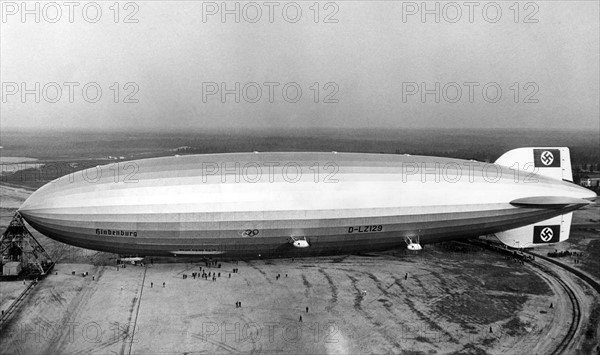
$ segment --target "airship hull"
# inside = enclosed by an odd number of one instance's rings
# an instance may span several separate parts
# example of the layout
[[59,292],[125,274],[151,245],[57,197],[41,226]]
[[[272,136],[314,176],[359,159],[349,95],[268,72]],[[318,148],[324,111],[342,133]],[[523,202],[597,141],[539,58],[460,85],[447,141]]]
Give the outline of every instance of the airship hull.
[[[43,234],[62,242],[86,248],[126,255],[192,255],[260,258],[331,254],[373,251],[405,246],[406,238],[419,237],[421,243],[473,237],[524,226],[572,211],[580,206],[572,204],[550,208],[536,207],[524,208],[510,204],[512,200],[536,196],[567,195],[582,198],[589,196],[589,192],[571,184],[540,176],[531,184],[521,181],[523,177],[506,167],[464,160],[431,157],[344,153],[241,153],[168,157],[142,160],[97,167],[65,176],[46,185],[31,196],[20,209],[20,213],[30,225]],[[306,240],[310,247],[295,248],[292,241],[299,238]]]

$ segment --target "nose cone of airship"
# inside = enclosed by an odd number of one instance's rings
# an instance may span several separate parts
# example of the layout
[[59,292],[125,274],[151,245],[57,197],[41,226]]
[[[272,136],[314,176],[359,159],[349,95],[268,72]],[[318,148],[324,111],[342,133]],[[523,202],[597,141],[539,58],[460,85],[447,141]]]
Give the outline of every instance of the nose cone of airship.
[[54,192],[50,190],[55,190],[54,185],[53,187],[54,182],[51,182],[44,185],[31,194],[22,205],[19,209],[19,211],[24,211],[40,207],[44,208],[43,204],[44,200],[43,195]]
[[29,224],[33,226],[37,229],[40,224],[40,220],[37,212],[41,209],[45,209],[48,207],[43,203],[43,199],[39,197],[36,191],[27,199],[17,211]]
[[58,206],[56,196],[62,196],[60,184],[57,184],[58,181],[54,181],[45,185],[33,193],[21,206],[18,210],[19,213],[26,221],[37,229],[45,224],[50,222],[56,215]]
[[18,211],[21,215],[25,217],[31,215],[31,213],[37,209],[44,209],[49,207],[47,203],[44,203],[44,199],[40,196],[39,189],[32,194],[26,200],[20,207]]

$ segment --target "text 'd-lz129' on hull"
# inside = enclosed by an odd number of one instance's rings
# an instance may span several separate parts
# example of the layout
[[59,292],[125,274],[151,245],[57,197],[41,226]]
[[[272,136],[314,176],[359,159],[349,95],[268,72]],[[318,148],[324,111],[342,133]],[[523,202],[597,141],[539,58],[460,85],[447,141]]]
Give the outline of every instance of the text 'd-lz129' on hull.
[[89,169],[62,177],[40,188],[24,203],[19,212],[28,223],[44,235],[62,242],[86,248],[129,255],[196,255],[229,257],[260,258],[362,252],[407,246],[413,250],[420,250],[421,244],[493,234],[510,247],[526,247],[562,241],[568,238],[572,211],[588,203],[596,194],[572,183],[569,148],[519,148],[506,153],[493,164],[466,160],[421,156],[347,153],[245,153],[175,156],[124,162]]

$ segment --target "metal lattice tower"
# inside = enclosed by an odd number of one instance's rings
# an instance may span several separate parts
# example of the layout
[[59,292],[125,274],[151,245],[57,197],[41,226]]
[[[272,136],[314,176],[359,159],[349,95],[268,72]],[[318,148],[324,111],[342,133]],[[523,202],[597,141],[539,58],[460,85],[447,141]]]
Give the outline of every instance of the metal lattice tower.
[[16,213],[0,240],[0,249],[1,261],[3,265],[8,262],[20,262],[23,269],[26,272],[43,275],[51,269],[53,265],[51,258],[42,246],[35,238],[26,227],[20,214]]

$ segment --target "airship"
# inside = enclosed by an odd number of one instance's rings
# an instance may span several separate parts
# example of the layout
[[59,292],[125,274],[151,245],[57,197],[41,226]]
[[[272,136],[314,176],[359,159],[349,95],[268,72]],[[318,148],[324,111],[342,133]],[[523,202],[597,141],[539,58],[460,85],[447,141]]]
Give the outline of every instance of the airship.
[[520,248],[557,243],[568,239],[573,211],[586,205],[596,198],[595,193],[573,183],[569,149],[564,147],[530,147],[511,150],[492,163],[458,159],[413,155],[322,152],[263,152],[185,155],[136,160],[94,167],[63,176],[41,187],[26,200],[18,212],[35,230],[55,240],[80,247],[132,257],[157,256],[195,256],[233,258],[276,258],[377,251],[401,247],[419,251],[423,244],[492,235],[509,247]]

